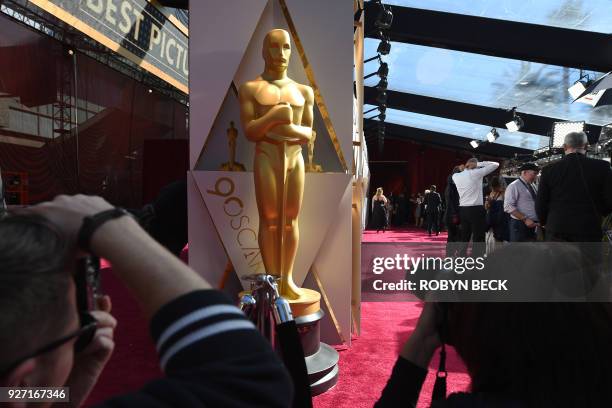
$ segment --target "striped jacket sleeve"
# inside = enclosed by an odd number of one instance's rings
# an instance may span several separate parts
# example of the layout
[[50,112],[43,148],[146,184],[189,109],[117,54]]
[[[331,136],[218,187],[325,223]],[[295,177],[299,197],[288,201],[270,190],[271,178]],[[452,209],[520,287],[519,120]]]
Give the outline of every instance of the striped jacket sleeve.
[[267,340],[263,338],[241,311],[222,293],[214,290],[202,290],[192,292],[176,299],[161,308],[152,319],[151,330],[165,377],[148,384],[140,391],[107,401],[103,406],[112,407],[136,406],[143,407],[179,406],[184,407],[250,407],[254,406],[277,407],[287,407],[291,405],[292,395],[292,385],[288,374]]

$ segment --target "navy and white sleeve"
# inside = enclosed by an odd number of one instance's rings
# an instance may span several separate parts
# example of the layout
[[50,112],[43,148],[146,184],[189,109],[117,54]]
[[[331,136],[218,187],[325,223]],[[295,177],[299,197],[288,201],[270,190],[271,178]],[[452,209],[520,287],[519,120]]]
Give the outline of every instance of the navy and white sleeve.
[[139,391],[107,401],[103,407],[160,407],[177,406],[186,407],[290,407],[293,396],[293,386],[288,373],[269,343],[239,309],[223,293],[213,290],[198,290],[179,297],[161,308],[151,320],[151,330],[165,377],[147,384]]

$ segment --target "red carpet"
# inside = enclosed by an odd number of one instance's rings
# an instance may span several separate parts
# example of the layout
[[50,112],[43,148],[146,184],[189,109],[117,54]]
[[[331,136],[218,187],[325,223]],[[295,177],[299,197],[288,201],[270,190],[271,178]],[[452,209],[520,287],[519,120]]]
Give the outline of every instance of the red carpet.
[[[389,376],[400,349],[413,330],[422,309],[421,303],[398,302],[363,302],[362,307],[362,334],[353,338],[352,348],[340,352],[340,377],[336,387],[314,399],[314,408],[371,407],[378,398]],[[115,352],[85,406],[90,406],[112,396],[136,390],[150,380],[160,376],[155,350],[148,333],[148,327],[135,303],[128,292],[112,274],[107,272],[103,276],[104,291],[112,296],[113,312],[119,322],[116,332],[116,347]],[[362,242],[388,242],[437,243],[441,245],[446,239],[446,235],[428,237],[426,231],[408,228],[376,234],[376,231],[365,231]],[[463,365],[453,350],[449,350],[447,363],[449,392],[466,390],[469,385],[469,378]],[[433,361],[417,407],[429,407],[437,362],[437,355]]]
[[414,227],[403,227],[399,228],[395,228],[382,232],[377,233],[375,230],[365,230],[362,236],[362,243],[376,242],[380,243],[384,242],[395,243],[407,242],[414,243],[421,242],[446,243],[447,237],[447,233],[443,232],[438,236],[434,235],[428,236],[427,231],[423,229]]
[[[401,348],[412,332],[420,315],[422,304],[403,302],[363,302],[362,307],[362,335],[354,339],[350,349],[340,352],[340,375],[338,385],[326,393],[314,398],[314,408],[328,408],[349,407],[353,408],[370,407],[376,402],[390,375],[393,366]],[[462,363],[453,350],[449,349],[447,354],[448,392],[465,391],[469,385],[469,378]],[[431,364],[417,408],[429,407],[438,360],[437,354]]]

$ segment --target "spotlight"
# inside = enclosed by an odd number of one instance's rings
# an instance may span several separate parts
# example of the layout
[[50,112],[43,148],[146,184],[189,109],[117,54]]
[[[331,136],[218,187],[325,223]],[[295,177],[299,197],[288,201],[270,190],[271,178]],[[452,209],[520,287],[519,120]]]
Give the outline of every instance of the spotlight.
[[74,55],[74,52],[71,48],[70,50],[69,48],[68,53],[70,56]]
[[388,87],[388,82],[386,78],[381,78],[377,85],[376,84],[376,89],[379,91],[386,91]]
[[595,81],[589,79],[589,75],[582,75],[568,90],[568,91],[574,101]]
[[577,80],[569,89],[568,87],[568,91],[574,101],[576,99],[587,89],[586,83],[581,80]]
[[569,133],[574,132],[580,132],[584,131],[585,125],[585,121],[566,121],[564,122],[555,122],[553,125],[553,136],[550,142],[550,148],[562,148],[564,143],[565,136]]
[[378,53],[382,55],[388,55],[390,52],[391,48],[391,44],[388,40],[384,39],[379,43],[377,50]]
[[385,8],[385,6],[381,4],[382,9],[379,13],[375,22],[375,26],[379,29],[383,30],[387,30],[391,27],[393,20],[393,15],[390,8]]
[[377,137],[378,147],[379,153],[382,153],[384,149],[384,148],[385,129],[384,124],[381,126],[379,126]]
[[386,79],[388,75],[389,70],[388,65],[386,62],[382,62],[384,63],[381,63],[379,68],[377,72],[377,75],[382,79]]
[[524,122],[521,117],[517,115],[516,110],[516,108],[512,108],[511,112],[513,116],[512,120],[507,123],[506,124],[507,129],[511,132],[516,132],[520,130],[524,125]]
[[488,142],[493,143],[499,136],[499,135],[496,129],[494,128],[492,128],[490,132],[486,135]]
[[153,90],[149,88],[148,91],[149,95],[150,94],[154,91]]
[[387,96],[386,92],[382,91],[383,92],[379,92],[376,98],[376,100],[377,104],[386,106],[387,102]]
[[472,140],[470,143],[471,147],[475,149],[479,147],[480,143],[480,142],[476,140]]

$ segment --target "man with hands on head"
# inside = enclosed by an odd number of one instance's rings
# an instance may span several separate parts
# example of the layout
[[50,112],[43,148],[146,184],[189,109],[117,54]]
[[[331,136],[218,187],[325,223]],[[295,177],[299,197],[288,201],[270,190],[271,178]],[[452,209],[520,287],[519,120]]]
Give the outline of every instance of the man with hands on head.
[[[0,222],[0,292],[0,313],[3,331],[0,335],[3,347],[0,353],[0,386],[70,386],[71,406],[81,406],[95,384],[113,349],[113,332],[116,322],[110,315],[110,299],[104,297],[99,301],[100,310],[91,312],[98,325],[80,325],[75,297],[75,287],[71,274],[79,249],[108,260],[113,266],[113,272],[131,291],[148,319],[165,376],[132,393],[113,398],[100,405],[111,407],[214,406],[235,407],[250,406],[283,407],[291,405],[292,387],[289,376],[271,347],[239,309],[222,293],[212,290],[206,281],[146,234],[130,216],[98,197],[80,196],[61,196],[52,201],[32,207],[18,215],[11,214]],[[94,335],[94,341],[81,353],[74,353],[75,343],[88,332]]]
[[483,189],[483,178],[494,171],[499,167],[499,163],[486,161],[480,162],[475,158],[470,158],[465,165],[465,169],[461,172],[453,174],[452,178],[459,194],[459,207],[461,227],[461,240],[463,244],[461,251],[461,256],[466,256],[468,243],[472,237],[473,244],[472,255],[474,258],[483,256],[485,252],[486,214],[484,206]]

